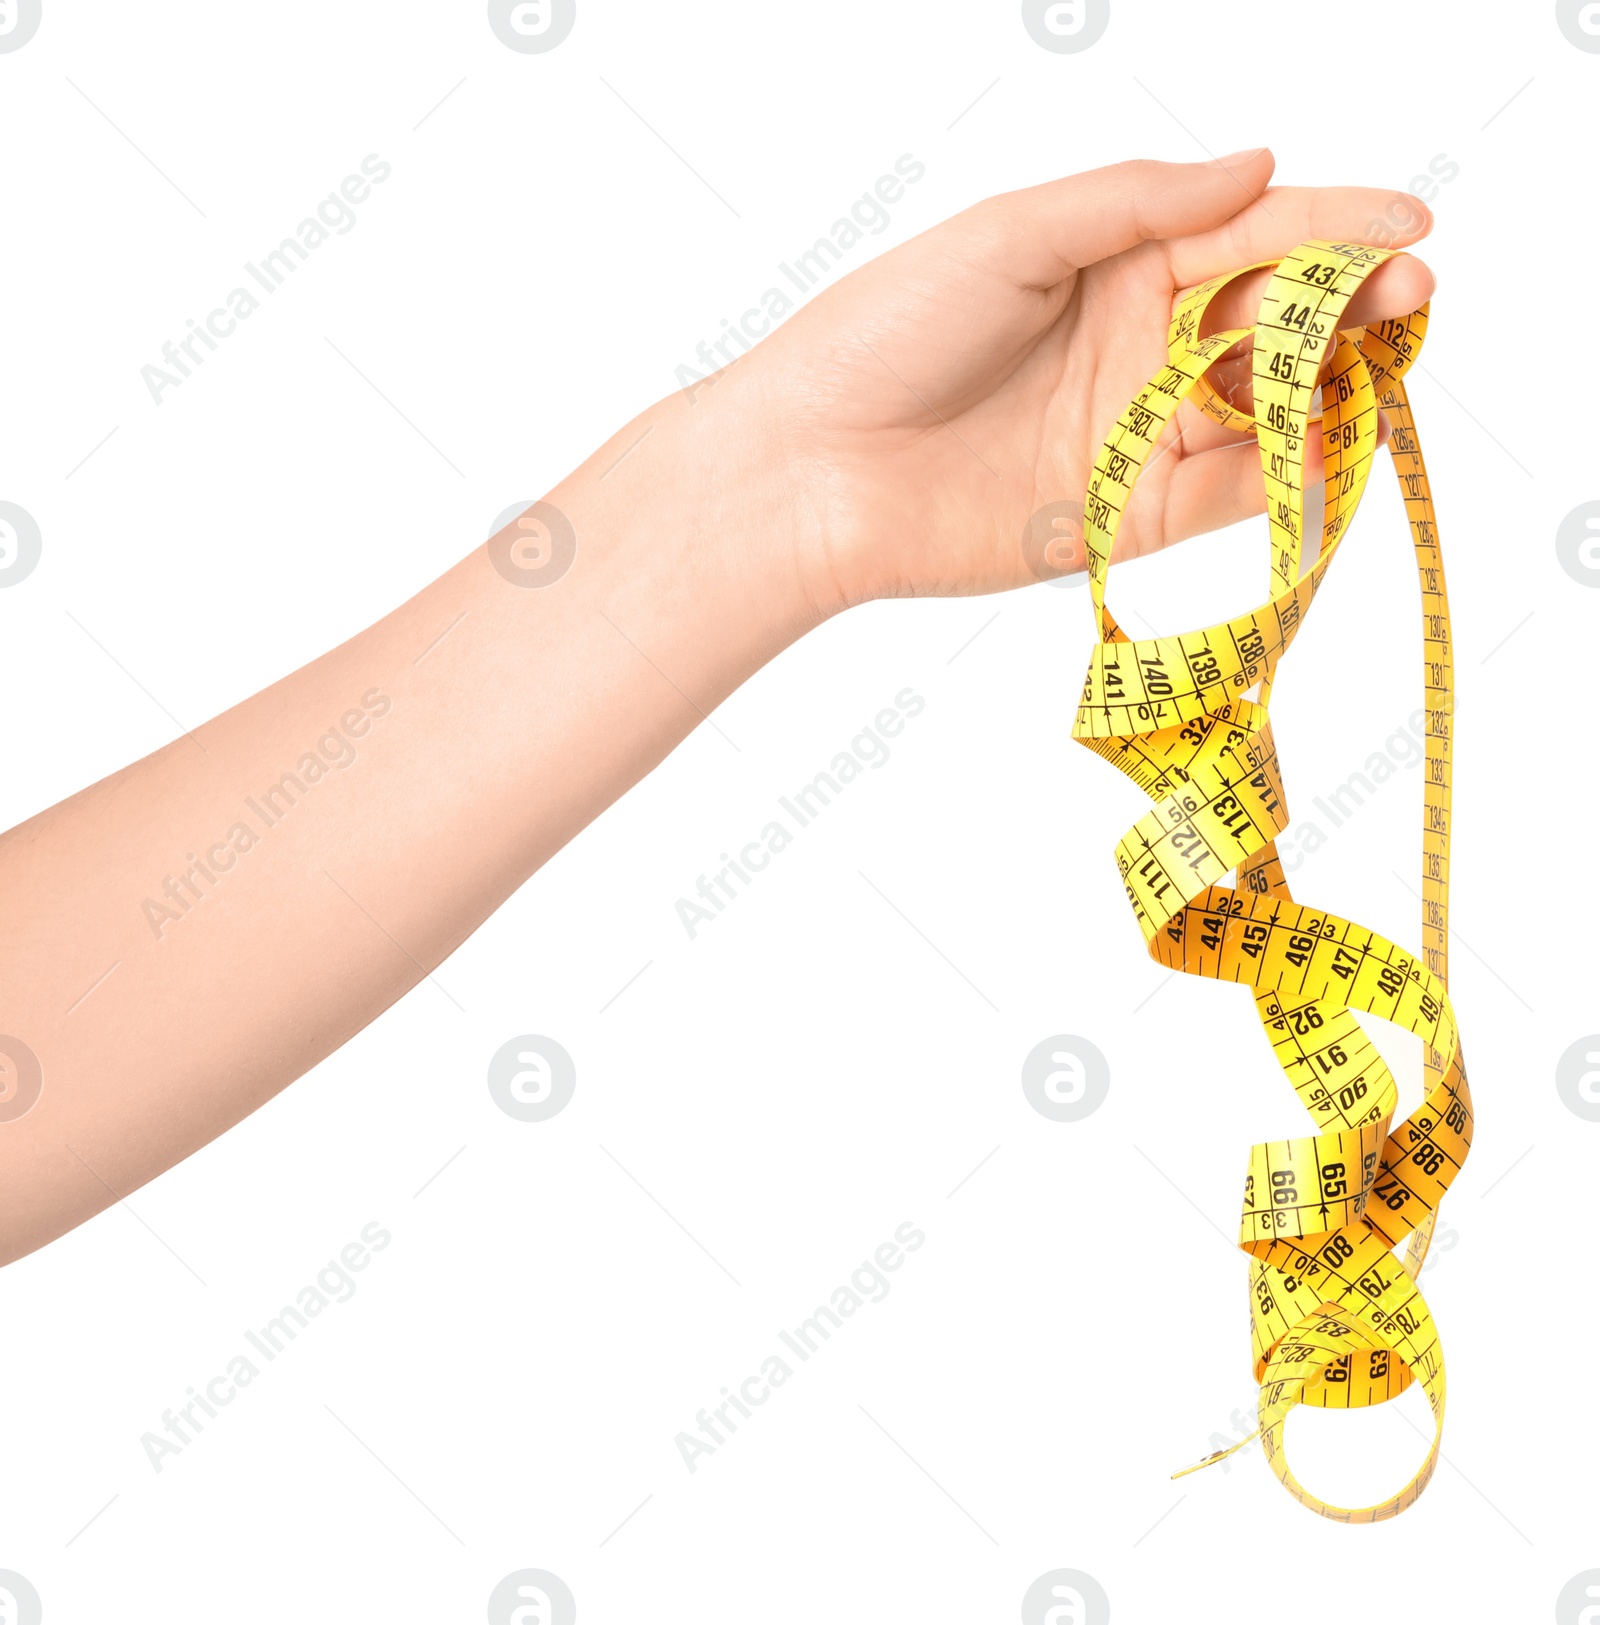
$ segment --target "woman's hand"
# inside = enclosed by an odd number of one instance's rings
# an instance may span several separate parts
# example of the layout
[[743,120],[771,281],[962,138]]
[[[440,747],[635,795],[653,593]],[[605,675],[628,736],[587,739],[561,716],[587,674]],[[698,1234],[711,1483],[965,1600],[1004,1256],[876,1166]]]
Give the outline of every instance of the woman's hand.
[[[1402,246],[1424,236],[1433,223],[1424,205],[1409,194],[1348,187],[1266,189],[1274,159],[1266,148],[1199,165],[1134,161],[988,199],[843,278],[742,361],[718,391],[718,405],[761,416],[796,515],[798,570],[821,614],[878,596],[983,593],[1034,581],[1022,542],[1031,515],[1053,500],[1081,500],[1095,456],[1116,415],[1163,362],[1175,291],[1256,262],[1279,257],[1308,237],[1371,242],[1374,221],[1385,221],[1382,247]],[[1263,511],[1264,497],[1255,438],[1232,433],[1185,404],[1147,470],[1119,535],[1117,557],[1137,556]],[[1423,263],[1403,254],[1376,271],[1350,305],[1349,326],[1405,315],[1429,298],[1434,279]],[[1214,304],[1212,330],[1251,323],[1268,272],[1237,281]],[[1244,353],[1212,372],[1247,407],[1250,357]],[[1321,455],[1314,444],[1307,474],[1315,480]]]

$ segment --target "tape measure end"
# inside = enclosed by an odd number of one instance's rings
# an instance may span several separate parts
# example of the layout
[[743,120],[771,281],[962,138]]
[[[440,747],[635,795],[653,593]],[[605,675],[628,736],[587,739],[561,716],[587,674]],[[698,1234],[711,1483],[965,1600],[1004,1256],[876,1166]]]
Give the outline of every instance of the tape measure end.
[[1260,1434],[1260,1429],[1229,1447],[1213,1452],[1192,1465],[1179,1470],[1170,1475],[1173,1480],[1195,1473],[1224,1459],[1258,1438]]

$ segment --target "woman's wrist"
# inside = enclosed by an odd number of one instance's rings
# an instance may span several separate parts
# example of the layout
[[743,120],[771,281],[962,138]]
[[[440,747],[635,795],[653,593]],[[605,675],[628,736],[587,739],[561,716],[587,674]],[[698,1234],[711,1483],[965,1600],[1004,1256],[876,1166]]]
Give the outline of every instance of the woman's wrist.
[[815,522],[779,430],[760,399],[760,382],[729,373],[694,392],[677,391],[644,410],[552,489],[546,499],[571,524],[575,548],[570,575],[574,591],[675,642],[674,626],[696,641],[717,631],[739,673],[729,688],[845,605],[830,583],[818,583],[813,567]]

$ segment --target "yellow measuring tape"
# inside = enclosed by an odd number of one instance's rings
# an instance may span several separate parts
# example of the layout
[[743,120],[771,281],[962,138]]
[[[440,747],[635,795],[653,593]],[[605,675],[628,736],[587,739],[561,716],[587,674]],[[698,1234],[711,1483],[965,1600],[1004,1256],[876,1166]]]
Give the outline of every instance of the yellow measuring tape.
[[[1446,589],[1428,481],[1402,377],[1421,349],[1428,309],[1366,328],[1340,329],[1339,318],[1360,284],[1390,254],[1358,245],[1311,240],[1285,258],[1210,281],[1181,298],[1169,332],[1169,362],[1120,415],[1096,462],[1084,506],[1087,562],[1099,632],[1072,734],[1131,777],[1155,804],[1120,841],[1115,857],[1152,958],[1166,967],[1249,987],[1270,1044],[1315,1127],[1310,1135],[1251,1148],[1238,1241],[1249,1257],[1252,1339],[1261,1441],[1274,1473],[1300,1502],[1330,1519],[1372,1523],[1398,1514],[1418,1498],[1437,1464],[1445,1406],[1445,1366],[1435,1324],[1417,1283],[1441,1200],[1469,1151],[1473,1118],[1455,1016],[1446,991],[1453,676]],[[1267,707],[1278,661],[1297,633],[1361,499],[1376,448],[1379,406],[1393,424],[1389,448],[1406,501],[1422,592],[1427,720],[1421,957],[1360,925],[1293,899],[1273,842],[1289,821]],[[1223,424],[1258,436],[1272,544],[1270,598],[1257,608],[1199,632],[1131,640],[1105,609],[1105,580],[1118,525],[1157,438],[1184,398]],[[1391,1500],[1355,1510],[1324,1504],[1298,1484],[1282,1448],[1285,1419],[1295,1404],[1360,1408],[1389,1400],[1419,1380],[1434,1415],[1435,1433],[1422,1468]],[[1204,375],[1250,328],[1201,335],[1208,307],[1228,281],[1274,265],[1253,330],[1253,416],[1235,410]],[[1362,1010],[1419,1034],[1427,1048],[1423,1105],[1394,1127],[1395,1079],[1354,1014]],[[1304,550],[1304,453],[1317,424],[1318,386],[1326,491],[1319,546]],[[1403,1263],[1392,1251],[1409,1236]]]

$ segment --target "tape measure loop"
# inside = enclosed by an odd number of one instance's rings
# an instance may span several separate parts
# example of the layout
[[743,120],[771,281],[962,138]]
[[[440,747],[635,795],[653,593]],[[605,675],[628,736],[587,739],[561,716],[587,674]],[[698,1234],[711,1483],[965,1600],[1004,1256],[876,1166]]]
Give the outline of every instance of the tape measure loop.
[[[1417,1282],[1441,1201],[1470,1149],[1473,1116],[1455,1014],[1446,987],[1453,684],[1448,609],[1431,495],[1403,380],[1426,334],[1428,309],[1359,329],[1339,325],[1351,297],[1389,253],[1362,245],[1310,240],[1279,261],[1214,279],[1178,298],[1168,337],[1168,360],[1113,424],[1087,487],[1085,536],[1098,631],[1072,735],[1134,780],[1153,804],[1117,844],[1116,862],[1151,958],[1176,970],[1251,987],[1262,1031],[1314,1126],[1308,1135],[1254,1145],[1247,1169],[1238,1244],[1248,1257],[1251,1340],[1263,1450],[1276,1475],[1302,1504],[1340,1522],[1380,1521],[1411,1505],[1434,1473],[1445,1408],[1444,1362],[1436,1326]],[[1391,420],[1389,447],[1405,500],[1423,599],[1427,717],[1421,954],[1293,896],[1275,843],[1290,818],[1268,711],[1277,664],[1294,640],[1360,503],[1376,451],[1379,410]],[[1261,455],[1270,544],[1269,595],[1257,608],[1198,632],[1129,639],[1106,606],[1106,583],[1118,529],[1140,473],[1183,402],[1231,428],[1254,431]],[[1324,1503],[1300,1486],[1283,1455],[1283,1424],[1295,1404],[1352,1409],[1392,1399],[1420,1382],[1436,1422],[1425,1463],[1393,1499],[1355,1510]],[[1426,1047],[1425,1100],[1396,1126],[1395,1078],[1358,1017],[1374,1014],[1422,1037]],[[1258,270],[1271,271],[1254,324],[1206,334],[1208,311],[1229,282]],[[1208,375],[1220,359],[1248,339],[1254,362],[1248,412]],[[1314,432],[1322,454],[1322,510],[1316,548],[1306,546],[1306,456]]]

